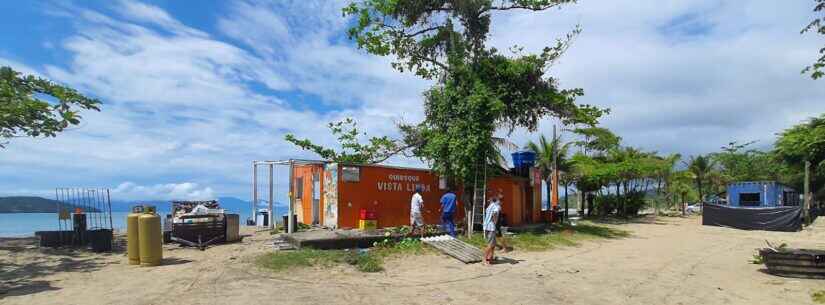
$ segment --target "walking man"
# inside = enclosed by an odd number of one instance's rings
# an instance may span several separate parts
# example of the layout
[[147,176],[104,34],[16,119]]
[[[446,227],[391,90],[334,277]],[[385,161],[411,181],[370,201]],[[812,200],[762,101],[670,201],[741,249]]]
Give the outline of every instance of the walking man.
[[423,218],[422,214],[423,204],[423,199],[420,193],[422,192],[422,186],[416,186],[415,191],[412,197],[411,201],[410,214],[411,230],[410,234],[415,234],[417,228],[420,232],[420,235],[423,239],[425,231]]
[[494,261],[494,252],[496,245],[496,229],[501,209],[500,204],[499,197],[498,195],[493,197],[493,199],[485,210],[483,226],[486,245],[484,250],[485,260],[485,264],[489,265]]
[[447,232],[451,237],[456,237],[455,226],[453,220],[454,214],[456,207],[456,195],[450,188],[441,198],[440,202],[441,204],[442,215],[441,217],[442,223],[442,227],[443,231]]

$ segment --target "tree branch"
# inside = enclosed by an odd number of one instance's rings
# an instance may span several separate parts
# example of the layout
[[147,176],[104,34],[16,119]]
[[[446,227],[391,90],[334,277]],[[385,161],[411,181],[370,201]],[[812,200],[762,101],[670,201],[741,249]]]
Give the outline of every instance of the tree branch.
[[430,31],[442,28],[444,26],[435,26],[428,28],[424,29],[411,33],[408,34],[406,33],[403,34],[404,37],[411,38],[422,34]]
[[553,4],[546,5],[540,6],[529,6],[523,5],[501,6],[492,6],[491,5],[490,10],[496,10],[503,11],[517,9],[522,9],[534,11],[540,11],[544,10],[561,5],[563,3],[555,3]]

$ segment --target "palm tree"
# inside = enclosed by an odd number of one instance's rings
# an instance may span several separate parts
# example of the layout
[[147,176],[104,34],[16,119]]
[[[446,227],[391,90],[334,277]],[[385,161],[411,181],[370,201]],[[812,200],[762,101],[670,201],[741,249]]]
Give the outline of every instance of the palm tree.
[[695,178],[695,184],[696,184],[699,197],[699,201],[704,201],[704,196],[703,187],[704,183],[707,179],[709,174],[715,169],[716,165],[716,161],[707,156],[698,155],[694,157],[692,155],[688,162],[684,162],[688,170],[694,174]]
[[[539,139],[539,144],[529,140],[526,148],[536,154],[536,164],[543,173],[543,178],[546,182],[547,186],[548,202],[551,200],[550,194],[552,193],[552,177],[553,171],[554,157],[556,162],[556,168],[561,172],[568,173],[571,166],[567,156],[569,148],[572,143],[561,144],[561,138],[557,137],[549,142],[543,134]],[[565,188],[565,194],[570,179],[560,179]]]
[[[669,191],[674,179],[674,168],[678,160],[681,160],[681,155],[677,153],[666,157],[656,156],[653,157],[661,162],[657,173],[659,184],[657,188],[657,193],[660,197],[665,197],[667,202],[670,203],[671,198]],[[658,200],[655,204],[654,209],[655,215],[658,215]]]

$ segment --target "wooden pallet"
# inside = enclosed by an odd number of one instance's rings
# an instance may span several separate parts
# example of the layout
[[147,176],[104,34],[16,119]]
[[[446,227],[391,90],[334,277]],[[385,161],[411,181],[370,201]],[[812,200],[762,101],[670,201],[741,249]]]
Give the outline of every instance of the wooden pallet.
[[474,263],[482,261],[483,257],[482,251],[475,247],[462,241],[447,235],[440,235],[438,236],[428,237],[421,239],[424,243],[433,247],[465,263]]

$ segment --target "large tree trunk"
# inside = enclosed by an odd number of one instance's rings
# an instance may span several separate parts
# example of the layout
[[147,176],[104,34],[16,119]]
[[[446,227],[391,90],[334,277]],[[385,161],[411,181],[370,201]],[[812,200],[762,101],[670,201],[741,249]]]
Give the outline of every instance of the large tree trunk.
[[[473,226],[473,207],[475,196],[475,191],[474,187],[470,186],[471,187],[465,186],[462,198],[462,201],[465,213],[465,222],[466,226],[464,228],[468,238],[471,238]],[[460,228],[459,224],[456,229]]]
[[623,210],[619,207],[622,206],[623,206],[623,201],[621,197],[620,188],[620,184],[618,181],[616,184],[616,202],[620,205],[616,207],[616,213],[618,214],[622,214],[619,212]]
[[587,216],[590,217],[592,216],[592,213],[594,206],[595,195],[594,197],[593,194],[587,194],[587,200],[588,204],[587,211]]

